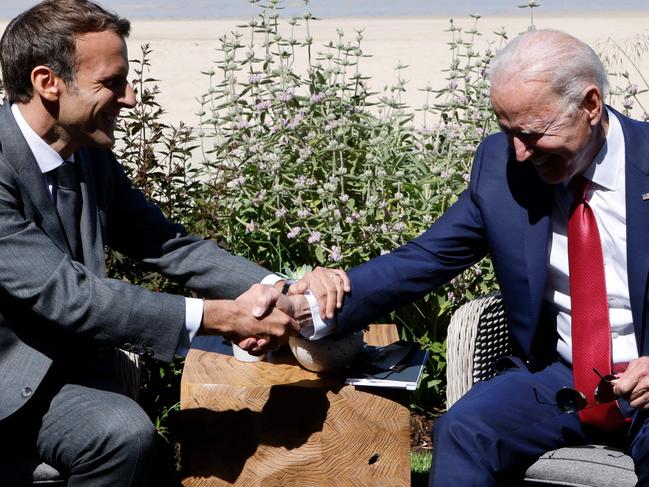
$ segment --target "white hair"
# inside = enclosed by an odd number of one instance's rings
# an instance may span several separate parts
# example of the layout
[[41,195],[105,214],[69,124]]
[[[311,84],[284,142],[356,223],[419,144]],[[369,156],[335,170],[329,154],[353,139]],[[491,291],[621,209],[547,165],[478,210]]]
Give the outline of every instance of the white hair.
[[597,54],[587,45],[569,34],[554,30],[544,29],[542,30],[531,30],[516,37],[504,48],[496,54],[489,67],[488,74],[492,87],[513,77],[523,81],[540,81],[549,83],[552,90],[571,108],[576,108],[583,99],[585,87],[594,83],[600,91],[603,99],[608,95],[609,85],[606,70]]

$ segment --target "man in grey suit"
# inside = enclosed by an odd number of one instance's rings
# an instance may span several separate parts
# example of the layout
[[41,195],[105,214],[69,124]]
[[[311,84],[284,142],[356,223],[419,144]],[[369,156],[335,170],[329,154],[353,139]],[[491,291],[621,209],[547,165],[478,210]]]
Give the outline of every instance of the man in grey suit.
[[[134,107],[135,95],[127,80],[128,62],[125,40],[130,28],[129,22],[87,0],[45,0],[12,20],[0,41],[0,60],[7,97],[0,113],[0,437],[7,448],[6,437],[34,445],[42,459],[69,475],[69,486],[104,486],[141,485],[150,478],[155,429],[140,407],[122,393],[112,373],[113,349],[122,348],[164,361],[187,349],[195,333],[219,334],[233,339],[246,349],[258,353],[300,331],[289,300],[278,291],[284,284],[266,270],[242,258],[230,255],[212,242],[187,235],[183,227],[170,221],[132,185],[111,151],[116,120],[121,109]],[[151,268],[209,299],[201,300],[155,292],[105,277],[104,245],[142,261]],[[344,273],[322,272],[311,284],[330,313],[347,285]]]

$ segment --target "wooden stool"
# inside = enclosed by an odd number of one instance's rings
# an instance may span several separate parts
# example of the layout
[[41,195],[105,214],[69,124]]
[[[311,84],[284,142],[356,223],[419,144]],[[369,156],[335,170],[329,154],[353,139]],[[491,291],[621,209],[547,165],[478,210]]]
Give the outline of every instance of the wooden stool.
[[[357,388],[344,384],[340,375],[310,373],[297,365],[289,351],[271,356],[267,362],[247,363],[239,362],[232,356],[192,349],[187,356],[181,382],[181,448],[184,472],[183,486],[285,486],[306,487],[373,486],[410,487],[409,413],[405,391],[376,388]],[[370,332],[366,332],[366,342],[375,345],[386,345],[398,339],[395,325],[372,325]]]

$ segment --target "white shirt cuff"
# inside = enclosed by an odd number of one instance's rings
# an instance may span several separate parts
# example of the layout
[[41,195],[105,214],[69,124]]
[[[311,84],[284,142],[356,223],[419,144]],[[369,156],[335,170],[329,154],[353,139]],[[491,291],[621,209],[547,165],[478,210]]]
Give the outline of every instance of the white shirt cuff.
[[203,299],[191,298],[186,297],[185,300],[186,305],[185,320],[185,326],[181,331],[177,349],[176,352],[178,356],[186,356],[189,350],[190,344],[200,327],[203,315]]
[[308,289],[304,295],[310,307],[312,319],[312,325],[303,326],[300,331],[301,335],[310,340],[315,340],[320,339],[335,332],[336,330],[336,325],[334,320],[323,320],[320,314],[318,305],[315,297]]
[[275,274],[270,274],[268,275],[262,279],[261,284],[266,285],[273,285],[278,282],[286,279]]

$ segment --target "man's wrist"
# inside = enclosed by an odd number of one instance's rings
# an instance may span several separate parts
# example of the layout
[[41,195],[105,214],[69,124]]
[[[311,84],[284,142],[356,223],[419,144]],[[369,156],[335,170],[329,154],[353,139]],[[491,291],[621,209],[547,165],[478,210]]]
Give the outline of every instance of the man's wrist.
[[203,300],[203,318],[199,329],[198,334],[209,335],[222,335],[228,331],[223,325],[225,322],[229,324],[234,317],[231,307],[234,306],[234,302],[230,300]]
[[276,289],[277,289],[284,295],[288,295],[290,288],[295,282],[294,280],[281,280],[283,281],[278,281],[275,285]]
[[300,329],[312,325],[312,316],[311,307],[305,295],[296,295],[289,298],[293,303],[293,317],[300,325]]

